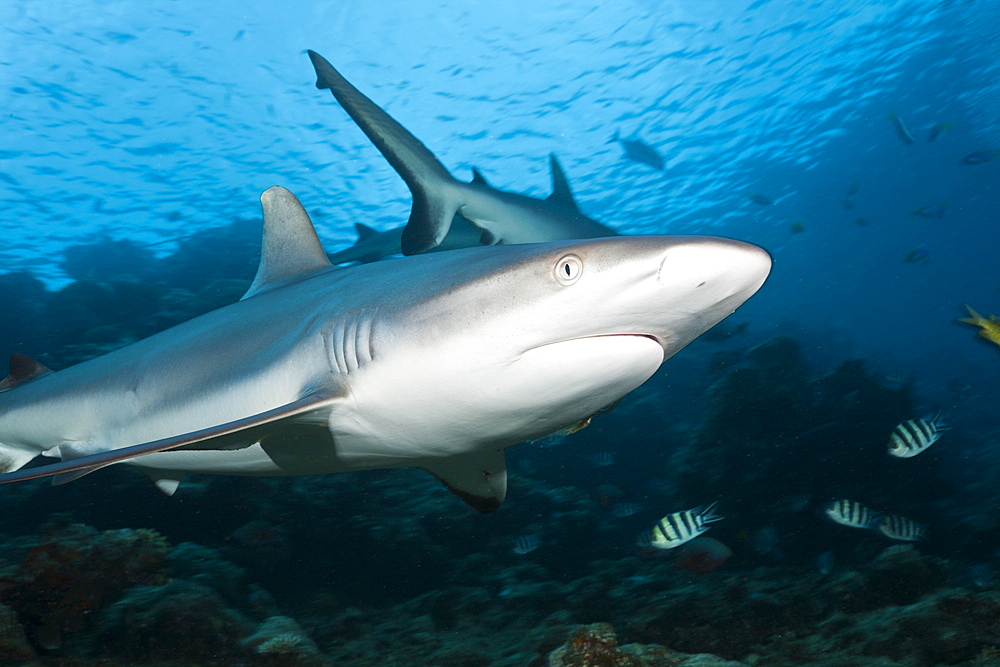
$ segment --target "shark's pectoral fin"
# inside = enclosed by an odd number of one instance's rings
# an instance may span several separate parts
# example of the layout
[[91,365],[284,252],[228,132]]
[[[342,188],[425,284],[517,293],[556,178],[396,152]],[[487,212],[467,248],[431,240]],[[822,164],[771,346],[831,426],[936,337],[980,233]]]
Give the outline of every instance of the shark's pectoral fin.
[[431,473],[450,490],[479,512],[491,512],[499,508],[506,496],[507,478],[505,457],[502,449],[451,456],[422,463],[421,467]]
[[300,423],[313,424],[326,422],[330,409],[341,398],[337,392],[331,389],[317,391],[290,403],[261,413],[203,429],[137,445],[110,450],[48,465],[0,474],[0,484],[57,475],[57,483],[65,483],[106,466],[130,460],[144,455],[187,447],[206,449],[227,449],[245,442],[259,441],[268,437],[275,431]]
[[451,226],[454,216],[458,210],[458,206],[441,197],[434,196],[427,191],[412,189],[413,201],[410,216],[401,236],[401,253],[406,256],[423,253],[438,246],[447,234]]

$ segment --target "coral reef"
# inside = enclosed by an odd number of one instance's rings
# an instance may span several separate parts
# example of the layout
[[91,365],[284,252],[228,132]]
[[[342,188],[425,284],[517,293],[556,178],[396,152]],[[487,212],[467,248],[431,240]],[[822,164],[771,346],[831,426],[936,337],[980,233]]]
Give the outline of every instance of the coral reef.
[[[162,497],[142,475],[119,465],[55,489],[42,482],[6,487],[0,528],[0,662],[46,665],[289,665],[485,667],[727,665],[996,665],[1000,640],[997,564],[997,429],[965,434],[957,427],[936,447],[906,462],[886,455],[887,436],[898,421],[923,414],[913,383],[888,381],[854,358],[814,374],[795,339],[780,337],[742,349],[749,333],[679,354],[669,378],[656,377],[581,433],[509,449],[510,493],[500,512],[476,516],[423,471],[406,470],[281,479],[191,477],[172,498]],[[73,250],[66,258],[76,281],[53,293],[28,274],[0,274],[0,304],[8,315],[0,349],[35,354],[54,369],[88,358],[240,298],[252,274],[259,230],[247,225],[200,233],[172,256],[151,259],[147,251],[109,240]],[[929,540],[896,546],[874,532],[834,525],[818,509],[840,496],[929,523]],[[636,538],[667,512],[717,501],[724,519],[685,552],[651,554],[636,547]],[[513,546],[525,534],[538,538],[530,551]],[[211,276],[190,267],[211,255]],[[109,254],[106,267],[92,266],[102,251]],[[237,250],[223,262],[219,249]]]

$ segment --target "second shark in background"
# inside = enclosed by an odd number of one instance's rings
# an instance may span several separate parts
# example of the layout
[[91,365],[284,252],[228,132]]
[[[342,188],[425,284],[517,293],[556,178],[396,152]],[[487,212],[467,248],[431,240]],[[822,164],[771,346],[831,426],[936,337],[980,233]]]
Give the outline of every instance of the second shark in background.
[[618,232],[582,214],[574,201],[564,174],[556,161],[552,160],[554,191],[548,198],[540,199],[492,188],[477,172],[471,183],[458,181],[418,139],[345,79],[325,58],[310,50],[308,54],[316,71],[318,88],[330,90],[339,103],[375,145],[408,186],[414,199],[409,219],[401,234],[400,249],[405,256],[430,251],[443,243],[457,213],[481,230],[481,242],[486,245],[536,242],[616,236]]

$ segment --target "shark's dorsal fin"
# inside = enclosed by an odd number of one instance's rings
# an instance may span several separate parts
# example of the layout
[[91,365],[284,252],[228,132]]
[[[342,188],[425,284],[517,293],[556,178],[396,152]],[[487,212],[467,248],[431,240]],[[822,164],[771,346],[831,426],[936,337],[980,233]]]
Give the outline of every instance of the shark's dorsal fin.
[[488,182],[483,175],[477,168],[472,168],[473,176],[472,183],[482,185],[488,187],[492,187]]
[[255,279],[243,299],[248,298],[279,285],[303,278],[332,267],[306,211],[297,198],[288,190],[279,186],[274,186],[265,191],[260,197],[263,214],[263,237],[261,259]]
[[505,457],[502,449],[485,451],[480,451],[421,462],[420,466],[432,474],[450,490],[479,512],[491,512],[499,508],[506,496],[507,477]]
[[576,211],[580,210],[576,203],[564,171],[555,155],[550,153],[550,167],[552,179],[553,190],[548,200],[560,203]]
[[19,353],[16,353],[11,356],[10,363],[10,374],[0,382],[0,391],[4,391],[12,388],[48,373],[53,372],[40,363],[30,357]]
[[364,241],[379,234],[377,230],[362,223],[356,223],[354,224],[357,235],[357,241],[360,242]]

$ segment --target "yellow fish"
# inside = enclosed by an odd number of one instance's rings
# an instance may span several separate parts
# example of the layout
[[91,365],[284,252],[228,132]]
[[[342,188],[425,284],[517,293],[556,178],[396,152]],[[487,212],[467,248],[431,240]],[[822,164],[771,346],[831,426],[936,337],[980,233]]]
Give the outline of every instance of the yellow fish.
[[1000,318],[992,314],[987,318],[982,316],[972,309],[969,305],[965,305],[971,317],[958,319],[960,322],[972,325],[980,328],[978,335],[990,342],[1000,346]]

